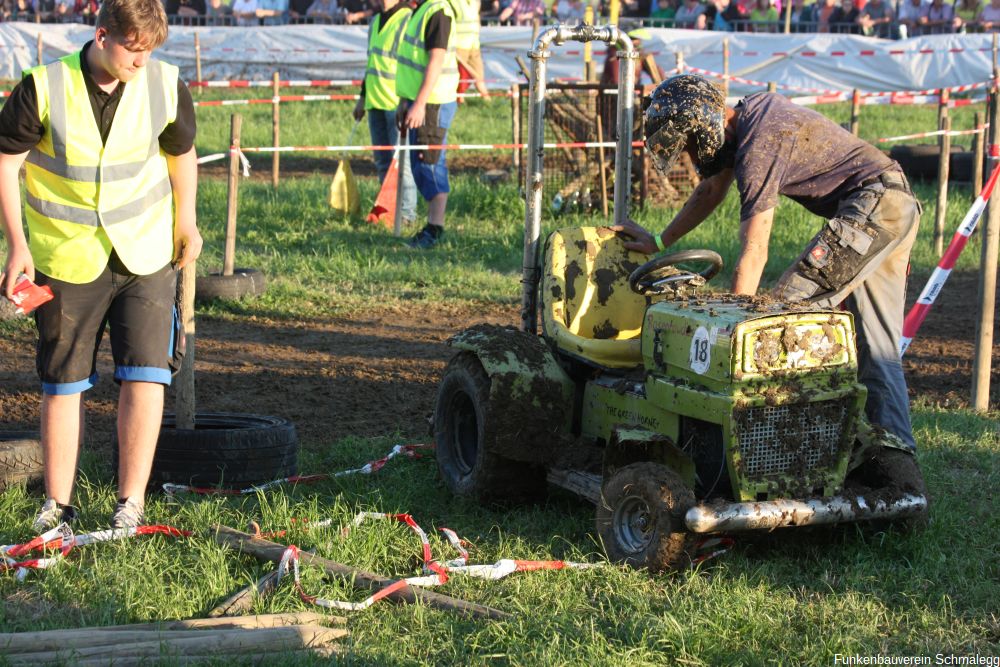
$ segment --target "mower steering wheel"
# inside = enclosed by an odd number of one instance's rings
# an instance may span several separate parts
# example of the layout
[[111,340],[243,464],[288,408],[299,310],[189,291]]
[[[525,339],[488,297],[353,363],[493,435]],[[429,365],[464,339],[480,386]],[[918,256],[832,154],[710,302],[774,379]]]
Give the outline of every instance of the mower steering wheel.
[[[705,284],[723,268],[723,260],[719,254],[711,250],[691,249],[654,258],[633,271],[629,277],[629,287],[639,295],[648,296],[664,294],[677,294],[687,288],[699,287]],[[680,264],[692,262],[699,263],[708,263],[709,266],[699,273],[685,269],[675,267]]]

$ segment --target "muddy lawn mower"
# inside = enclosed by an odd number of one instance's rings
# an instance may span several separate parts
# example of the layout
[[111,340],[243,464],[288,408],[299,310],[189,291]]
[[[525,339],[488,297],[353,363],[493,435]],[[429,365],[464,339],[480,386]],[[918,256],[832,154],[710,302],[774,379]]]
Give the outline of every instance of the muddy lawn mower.
[[[697,290],[722,268],[722,259],[713,251],[691,250],[652,259],[626,250],[621,239],[605,227],[566,228],[553,232],[540,249],[545,64],[551,42],[600,40],[619,47],[618,137],[631,137],[635,54],[630,39],[616,28],[584,26],[546,28],[535,42],[530,93],[527,203],[521,328],[480,325],[459,333],[449,341],[456,350],[439,385],[434,421],[438,466],[446,485],[455,494],[489,502],[539,497],[550,484],[570,490],[596,504],[596,529],[610,560],[660,571],[687,565],[695,535],[874,520],[912,523],[926,516],[927,501],[922,478],[912,453],[896,439],[866,424],[862,416],[867,389],[858,382],[854,326],[850,313],[734,295],[700,295]],[[618,140],[615,170],[615,218],[627,218],[631,152],[628,140]],[[536,333],[539,310],[542,318],[542,335]]]

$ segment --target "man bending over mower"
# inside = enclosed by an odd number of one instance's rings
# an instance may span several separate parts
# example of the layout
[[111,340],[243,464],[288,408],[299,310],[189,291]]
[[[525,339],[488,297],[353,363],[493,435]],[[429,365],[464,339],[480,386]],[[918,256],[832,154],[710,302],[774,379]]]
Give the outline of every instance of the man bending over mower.
[[779,193],[786,196],[828,221],[792,266],[781,277],[772,295],[786,301],[805,301],[825,309],[845,302],[857,322],[859,379],[868,389],[866,412],[869,420],[899,437],[911,451],[916,450],[909,417],[907,390],[899,357],[908,256],[917,233],[921,209],[897,163],[813,110],[798,107],[776,93],[758,93],[747,96],[734,108],[726,106],[722,92],[700,76],[679,75],[661,83],[651,96],[646,111],[646,146],[663,175],[683,151],[690,156],[702,179],[684,206],[662,233],[654,236],[632,221],[613,229],[632,239],[626,246],[646,254],[664,250],[702,223],[722,202],[735,179],[741,197],[740,234],[742,249],[734,271],[732,290],[735,294],[755,295],[768,257],[768,243]]

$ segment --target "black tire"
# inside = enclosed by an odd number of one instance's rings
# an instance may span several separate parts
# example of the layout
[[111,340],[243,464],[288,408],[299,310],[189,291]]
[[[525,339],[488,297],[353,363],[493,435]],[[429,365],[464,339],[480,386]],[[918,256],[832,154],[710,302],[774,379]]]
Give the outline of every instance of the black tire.
[[[896,145],[890,150],[889,155],[892,159],[898,162],[909,180],[932,180],[937,178],[938,170],[938,163],[941,153],[940,146],[936,144],[920,144],[918,145]],[[959,155],[965,152],[962,146],[952,145],[949,158],[950,162],[950,170],[956,167],[956,162],[960,162]],[[952,180],[958,180],[955,174],[951,174]]]
[[236,300],[247,297],[258,296],[264,293],[266,286],[265,276],[259,269],[236,268],[231,276],[225,276],[220,273],[212,273],[208,275],[196,277],[195,301],[202,302],[217,299]]
[[44,458],[38,432],[28,431],[0,431],[0,493],[12,486],[23,485],[32,486],[42,481],[44,476]]
[[[294,425],[283,418],[248,414],[226,413],[197,413],[194,429],[177,430],[174,414],[164,416],[150,477],[150,487],[157,487],[167,482],[200,486],[231,488],[243,487],[297,474],[298,441]],[[115,444],[114,465],[117,471],[117,440]]]
[[436,457],[440,474],[449,490],[456,495],[471,498],[483,503],[502,501],[522,501],[536,499],[544,493],[545,487],[544,469],[539,466],[507,459],[491,451],[487,439],[493,431],[493,422],[498,419],[517,419],[518,415],[507,415],[491,407],[491,381],[477,357],[469,352],[462,352],[452,358],[444,373],[438,390],[434,419],[434,431],[436,446]]
[[684,515],[696,502],[693,493],[674,472],[662,465],[654,463],[633,463],[618,470],[603,484],[602,497],[596,511],[596,529],[609,560],[638,568],[646,568],[655,572],[682,569],[690,564],[690,534],[685,530]]

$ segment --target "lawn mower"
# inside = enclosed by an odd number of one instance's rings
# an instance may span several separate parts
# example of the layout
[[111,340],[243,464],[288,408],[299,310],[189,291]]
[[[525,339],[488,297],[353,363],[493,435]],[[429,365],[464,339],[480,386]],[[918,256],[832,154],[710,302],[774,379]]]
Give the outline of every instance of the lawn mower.
[[[863,420],[866,387],[858,382],[854,326],[850,313],[756,297],[701,293],[700,288],[723,267],[718,253],[693,249],[651,259],[626,249],[623,240],[607,227],[558,229],[540,246],[545,65],[550,43],[604,41],[620,50],[614,209],[616,223],[628,217],[635,55],[630,39],[616,27],[558,26],[541,31],[532,53],[521,329],[479,324],[449,340],[456,352],[440,380],[433,421],[439,472],[452,493],[488,502],[537,497],[551,484],[571,491],[596,504],[596,531],[610,560],[655,570],[679,568],[690,562],[692,536],[867,520],[918,523],[927,512],[926,490],[912,453],[897,439]],[[536,333],[540,311],[543,331]]]

